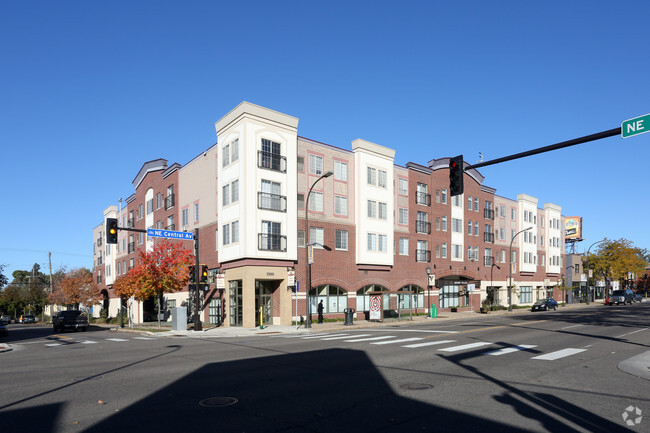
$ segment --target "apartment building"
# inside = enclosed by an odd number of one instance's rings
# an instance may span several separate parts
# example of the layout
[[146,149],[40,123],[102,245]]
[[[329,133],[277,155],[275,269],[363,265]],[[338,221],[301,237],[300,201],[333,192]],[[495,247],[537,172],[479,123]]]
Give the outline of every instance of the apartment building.
[[[243,102],[215,123],[218,142],[182,166],[160,159],[145,163],[133,182],[135,191],[120,207],[108,206],[103,216],[118,215],[122,227],[141,229],[155,228],[199,232],[199,260],[210,268],[211,289],[203,294],[201,319],[208,323],[248,327],[258,326],[261,312],[263,322],[285,325],[305,317],[309,301],[313,313],[322,299],[326,316],[341,317],[346,308],[355,308],[357,320],[367,318],[371,293],[381,292],[386,313],[405,308],[424,313],[432,303],[438,308],[478,308],[485,299],[494,304],[507,305],[507,285],[513,285],[511,304],[528,304],[548,296],[558,297],[564,260],[563,216],[559,205],[548,203],[540,207],[536,198],[521,193],[513,200],[496,195],[496,188],[484,185],[484,177],[475,169],[466,170],[464,195],[449,196],[448,157],[433,159],[424,164],[410,162],[404,167],[395,164],[395,150],[360,139],[353,140],[349,150],[298,136],[298,118],[252,104]],[[156,240],[143,233],[120,230],[118,249],[109,253],[99,244],[105,235],[102,223],[94,229],[95,253],[95,279],[106,289],[108,314],[115,316],[119,305],[112,292],[111,283],[135,264],[138,250],[151,249]],[[154,310],[153,301],[128,305],[135,322],[147,320]],[[165,295],[166,308],[190,304],[188,291]],[[311,295],[305,293],[308,276],[311,280]],[[295,274],[298,290],[289,285]]]

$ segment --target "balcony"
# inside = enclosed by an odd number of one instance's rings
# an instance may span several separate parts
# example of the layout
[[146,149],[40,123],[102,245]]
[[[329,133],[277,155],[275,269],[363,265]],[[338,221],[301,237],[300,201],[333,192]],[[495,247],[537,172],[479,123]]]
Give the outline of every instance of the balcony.
[[487,266],[492,266],[495,262],[494,257],[492,256],[485,256],[484,259],[484,265]]
[[168,210],[174,207],[175,205],[175,194],[171,194],[166,197],[165,198],[165,210]]
[[258,168],[268,169],[281,172],[286,174],[287,166],[286,157],[274,153],[262,151],[258,151]]
[[427,193],[421,192],[416,192],[416,197],[415,195],[416,203],[417,204],[418,204],[426,206],[430,206],[431,204],[431,195]]
[[165,230],[172,230],[172,231],[176,229],[175,224],[171,224],[166,227],[165,226]]
[[287,252],[287,237],[283,235],[279,235],[263,233],[258,233],[258,249],[261,251],[270,251]]
[[492,232],[485,232],[484,235],[484,241],[487,243],[494,243],[494,233]]
[[127,220],[127,228],[134,228],[134,218],[131,218]]
[[431,232],[431,223],[430,223],[426,221],[417,220],[416,223],[416,231],[417,233],[421,233],[430,234]]
[[258,208],[261,209],[271,210],[275,211],[286,212],[287,201],[285,196],[262,192],[258,192]]
[[134,252],[135,250],[135,244],[134,242],[130,242],[128,245],[127,250],[129,254]]
[[492,209],[484,209],[484,218],[490,220],[494,220],[494,210]]
[[431,251],[429,250],[420,250],[416,249],[415,251],[416,255],[416,261],[419,262],[430,262],[431,260]]

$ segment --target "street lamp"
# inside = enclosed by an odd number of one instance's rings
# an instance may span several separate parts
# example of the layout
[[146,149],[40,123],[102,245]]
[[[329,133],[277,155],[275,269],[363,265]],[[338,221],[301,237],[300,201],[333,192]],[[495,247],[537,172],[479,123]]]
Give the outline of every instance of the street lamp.
[[428,312],[427,319],[431,317],[431,310],[430,293],[431,291],[429,283],[430,279],[430,274],[431,270],[429,266],[428,265],[426,269],[427,279],[427,283],[426,283],[428,298],[428,303],[427,310]]
[[311,192],[314,187],[321,179],[329,177],[333,175],[333,171],[327,171],[318,178],[311,186],[308,192],[305,203],[305,210],[306,232],[305,238],[306,242],[305,247],[305,260],[306,290],[306,298],[307,304],[306,308],[307,312],[306,316],[305,327],[307,329],[311,328],[311,305],[310,301],[311,281],[311,276],[309,258],[310,239],[309,218],[309,200]]
[[493,304],[494,296],[493,277],[493,268],[496,266],[500,271],[500,267],[497,264],[493,262],[491,266],[491,282],[490,289],[492,292],[492,298],[490,304],[491,307]]
[[511,240],[509,250],[509,262],[510,266],[509,273],[509,282],[507,290],[508,300],[508,311],[511,312],[512,310],[511,295],[512,297],[512,245],[516,237],[521,233],[528,230],[530,230],[533,228],[532,226],[521,230],[514,235]]
[[608,239],[602,239],[604,240],[597,241],[590,245],[587,251],[587,261],[588,265],[587,274],[587,285],[586,289],[587,293],[586,298],[586,304],[589,305],[589,300],[591,293],[591,289],[589,284],[590,282],[590,277],[589,273],[591,266],[591,264],[589,258],[589,252],[591,248],[592,247],[597,244],[601,243],[607,240]]

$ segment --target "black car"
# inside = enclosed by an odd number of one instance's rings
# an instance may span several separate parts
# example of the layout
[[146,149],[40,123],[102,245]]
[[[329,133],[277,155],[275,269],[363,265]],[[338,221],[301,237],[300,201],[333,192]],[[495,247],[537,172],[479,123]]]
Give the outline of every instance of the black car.
[[20,316],[17,322],[20,323],[36,323],[36,320],[34,315],[29,314],[25,314]]
[[0,316],[0,324],[9,324],[11,323],[11,319],[9,315],[8,314],[4,314]]
[[635,302],[635,295],[633,291],[629,289],[622,290],[614,290],[611,296],[606,300],[605,304],[610,306],[615,304],[617,305],[621,304],[625,305],[627,303],[631,303]]
[[558,307],[558,303],[554,299],[550,298],[547,299],[539,300],[533,304],[532,308],[531,306],[531,311],[547,311],[551,309],[555,311]]
[[8,336],[8,331],[4,323],[0,323],[0,337],[7,336]]

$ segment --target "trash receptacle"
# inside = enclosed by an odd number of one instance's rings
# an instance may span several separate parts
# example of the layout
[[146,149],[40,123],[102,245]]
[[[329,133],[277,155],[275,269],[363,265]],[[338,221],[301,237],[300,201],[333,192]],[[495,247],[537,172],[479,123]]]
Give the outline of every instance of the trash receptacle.
[[431,318],[436,318],[437,316],[437,309],[435,305],[433,304],[432,303],[430,311],[431,315]]
[[354,308],[345,308],[344,311],[345,316],[345,320],[344,325],[353,325],[353,316],[356,311]]

